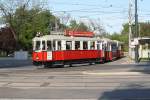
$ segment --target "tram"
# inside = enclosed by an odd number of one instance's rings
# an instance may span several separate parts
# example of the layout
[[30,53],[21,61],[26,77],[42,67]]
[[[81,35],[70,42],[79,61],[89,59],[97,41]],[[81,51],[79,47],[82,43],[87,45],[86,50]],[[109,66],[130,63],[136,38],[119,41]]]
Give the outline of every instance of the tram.
[[42,36],[38,36],[34,38],[33,39],[33,52],[32,56],[33,64],[37,66],[39,65],[43,65],[46,67],[50,67],[54,65],[55,64],[68,65],[72,66],[72,64],[79,63],[103,63],[107,61],[111,61],[118,58],[122,57],[123,55],[122,47],[123,43],[120,42],[115,40],[111,40],[106,38],[93,37],[89,36],[81,37],[83,36],[74,36],[56,35],[46,35]]

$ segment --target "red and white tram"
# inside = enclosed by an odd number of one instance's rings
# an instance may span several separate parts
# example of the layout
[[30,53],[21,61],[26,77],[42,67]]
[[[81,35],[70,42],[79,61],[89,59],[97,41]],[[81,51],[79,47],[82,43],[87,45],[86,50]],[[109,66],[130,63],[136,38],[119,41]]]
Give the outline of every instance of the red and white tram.
[[118,58],[122,56],[121,46],[122,46],[120,42],[119,41],[115,41],[108,39],[103,39],[95,37],[71,37],[60,35],[44,35],[46,36],[35,37],[33,40],[33,56],[32,54],[33,64],[36,65],[40,65],[51,66],[54,64],[60,64],[64,65],[67,64],[72,65],[73,63],[88,62],[90,63],[97,62],[111,61],[112,60]]
[[112,60],[120,58],[124,56],[123,52],[122,48],[123,50],[123,43],[116,40],[104,39],[103,38],[104,43],[103,43],[105,47],[104,46],[105,50],[105,61],[112,61]]

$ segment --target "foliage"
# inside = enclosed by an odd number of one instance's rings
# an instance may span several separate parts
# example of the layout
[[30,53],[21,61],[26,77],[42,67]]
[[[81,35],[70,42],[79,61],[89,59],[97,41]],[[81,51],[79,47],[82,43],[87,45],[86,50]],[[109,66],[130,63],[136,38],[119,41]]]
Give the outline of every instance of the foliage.
[[48,34],[49,32],[49,26],[48,28],[50,19],[52,16],[52,14],[48,11],[43,11],[39,9],[34,9],[28,10],[21,7],[21,8],[16,9],[15,13],[12,19],[12,26],[13,26],[18,38],[18,41],[21,47],[19,48],[26,49],[30,48],[32,42],[31,41],[34,36],[35,36],[36,32],[41,32],[45,34]]
[[[148,36],[149,38],[150,34],[150,22],[142,22],[140,23],[139,24],[139,28],[140,32],[139,30],[139,36],[145,37]],[[122,34],[128,34],[129,32],[129,27],[128,23],[126,23],[123,25],[123,29],[121,33]],[[131,28],[132,30],[132,34],[134,38],[135,35],[135,27],[133,24]]]
[[[14,16],[12,16],[11,21],[11,26],[13,26],[13,30],[14,30],[17,37],[17,41],[19,44],[19,45],[18,49],[22,49],[27,50],[31,49],[32,47],[31,48],[32,38],[37,34],[35,33],[40,32],[44,35],[51,33],[49,32],[53,30],[54,30],[55,25],[55,21],[56,17],[55,16],[51,14],[49,10],[43,10],[39,8],[37,8],[27,9],[23,7],[21,7],[17,9],[16,10],[14,14]],[[61,26],[62,26],[59,21],[57,18],[57,21],[60,27]],[[5,17],[7,17],[6,15]]]
[[[121,33],[122,34],[114,34],[110,36],[112,38],[110,39],[115,39],[121,41],[125,43],[125,50],[128,50],[128,37],[129,29],[129,25],[130,24],[126,23],[123,25],[123,29]],[[148,22],[143,22],[139,23],[139,28],[140,32],[139,30],[139,36],[144,37],[150,37],[150,23]],[[135,26],[133,25],[131,27],[132,31],[132,35],[134,38],[135,34]]]
[[77,31],[89,31],[90,30],[89,27],[82,22],[77,23],[76,20],[71,20],[70,22],[69,29]]
[[9,51],[13,51],[16,43],[15,42],[15,41],[12,34],[11,35],[11,31],[10,28],[6,27],[5,28],[1,28],[0,31],[0,51],[6,51],[8,54]]
[[31,2],[31,0],[25,0],[22,2],[15,0],[5,0],[7,1],[0,2],[0,13],[2,13],[3,17],[2,17],[5,21],[5,22],[11,31],[10,31],[13,36],[12,38],[14,38],[16,42],[16,49],[23,49],[27,50],[30,48],[31,50],[31,41],[33,37],[34,37],[37,32],[42,32],[40,33],[46,34],[50,33],[50,31],[54,30],[55,24],[56,19],[57,21],[57,23],[60,28],[64,28],[66,26],[61,24],[60,23],[59,19],[54,16],[49,10],[43,10],[43,5],[40,4],[40,5],[32,7]]
[[113,39],[111,40],[116,40],[120,41],[124,43],[124,51],[128,51],[128,34],[121,34],[115,33],[113,34],[108,36],[108,38]]
[[145,36],[150,36],[150,22],[145,22],[147,23],[140,23],[140,28],[139,26],[140,30],[140,36],[144,37]]

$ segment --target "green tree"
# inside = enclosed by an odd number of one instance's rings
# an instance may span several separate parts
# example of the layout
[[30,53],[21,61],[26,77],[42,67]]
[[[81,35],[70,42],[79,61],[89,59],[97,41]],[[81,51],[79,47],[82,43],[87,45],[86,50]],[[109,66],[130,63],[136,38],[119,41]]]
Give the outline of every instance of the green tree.
[[147,23],[142,23],[138,24],[141,26],[139,26],[140,30],[140,36],[145,37],[143,36],[147,36],[150,37],[150,22],[145,22]]
[[69,27],[71,30],[80,31],[90,31],[89,27],[82,22],[77,23],[76,20],[71,20],[70,23]]
[[[139,23],[139,28],[140,32],[139,30],[139,36],[146,37],[144,36],[148,36],[149,38],[150,34],[150,22],[143,22]],[[123,25],[123,29],[121,33],[122,34],[128,34],[129,32],[129,27],[128,23],[126,23]],[[132,34],[134,38],[135,32],[135,27],[133,24],[131,28],[132,30]]]
[[[31,48],[32,38],[37,34],[35,33],[40,32],[44,35],[48,34],[54,29],[55,25],[55,21],[56,17],[49,12],[51,11],[47,10],[43,10],[39,8],[25,9],[23,7],[19,7],[21,8],[16,9],[15,13],[12,19],[13,26],[16,33],[18,37],[18,42],[20,45],[19,49],[23,49],[27,50]],[[58,25],[62,26],[61,25],[59,21],[59,19],[57,19],[58,21]]]
[[34,37],[37,32],[40,32],[44,34],[44,35],[50,33],[50,31],[54,30],[55,24],[55,20],[57,20],[58,25],[60,28],[64,28],[66,26],[62,24],[61,24],[58,18],[57,18],[48,10],[43,10],[41,7],[41,5],[33,7],[30,4],[31,0],[24,0],[24,2],[15,2],[18,0],[3,0],[3,2],[0,2],[0,10],[3,14],[3,18],[5,22],[9,27],[13,36],[13,37],[18,45],[17,45],[16,49],[22,49],[29,50],[27,49],[31,48],[31,41],[33,37]]

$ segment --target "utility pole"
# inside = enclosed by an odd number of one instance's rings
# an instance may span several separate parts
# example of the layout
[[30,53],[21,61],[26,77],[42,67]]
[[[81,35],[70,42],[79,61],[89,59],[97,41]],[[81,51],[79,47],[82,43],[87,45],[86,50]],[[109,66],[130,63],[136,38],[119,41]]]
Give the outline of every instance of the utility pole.
[[132,31],[132,9],[133,3],[132,5],[132,0],[129,0],[129,18],[128,16],[129,20],[129,46],[128,44],[129,48],[128,52],[129,58],[131,55],[131,51],[132,53],[131,49],[131,45]]
[[[135,0],[135,38],[138,38],[139,33],[138,24],[138,19],[137,6],[137,0]],[[138,63],[138,56],[139,58],[138,51],[138,45],[135,45],[135,62]]]

